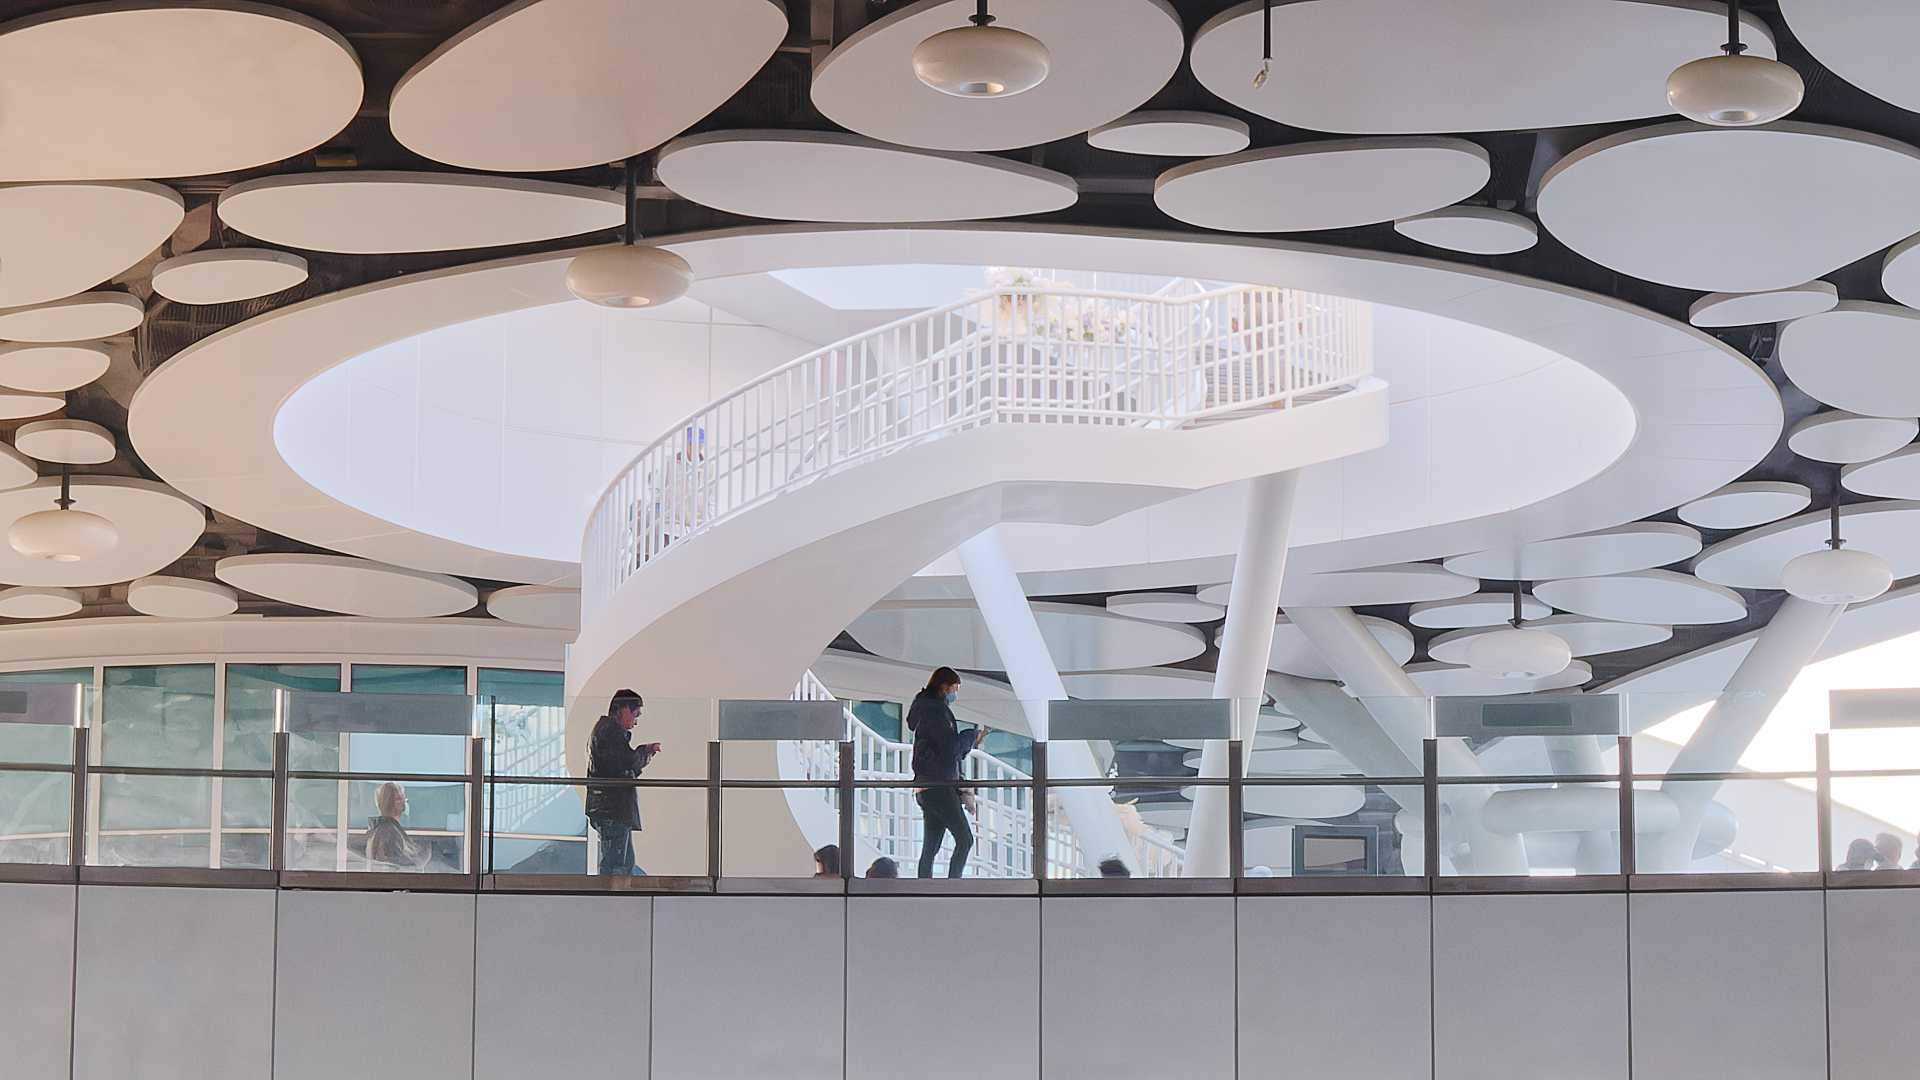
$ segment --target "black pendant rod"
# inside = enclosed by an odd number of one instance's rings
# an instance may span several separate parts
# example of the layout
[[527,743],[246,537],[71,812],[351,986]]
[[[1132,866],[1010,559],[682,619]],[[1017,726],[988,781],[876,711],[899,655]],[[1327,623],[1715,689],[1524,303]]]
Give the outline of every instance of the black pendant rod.
[[1740,0],[1730,0],[1728,7],[1728,40],[1722,49],[1728,55],[1739,55],[1745,51],[1747,47],[1740,42],[1740,21],[1741,5]]
[[1270,63],[1272,58],[1272,0],[1265,0],[1263,7],[1263,62]]
[[989,0],[979,0],[976,13],[970,20],[977,26],[986,26],[995,21],[994,17],[988,13]]
[[1516,630],[1521,627],[1523,620],[1522,597],[1523,583],[1517,579],[1513,582],[1513,610],[1511,623]]
[[62,510],[70,508],[74,501],[70,496],[70,465],[63,463],[61,469],[61,482],[60,495],[55,504]]
[[1830,536],[1826,545],[1837,551],[1845,542],[1841,537],[1841,510],[1842,478],[1841,471],[1836,468],[1833,496],[1829,510],[1830,526]]
[[623,236],[623,243],[629,247],[637,243],[636,211],[637,193],[637,175],[639,164],[639,158],[635,156],[627,159],[625,165],[625,216]]

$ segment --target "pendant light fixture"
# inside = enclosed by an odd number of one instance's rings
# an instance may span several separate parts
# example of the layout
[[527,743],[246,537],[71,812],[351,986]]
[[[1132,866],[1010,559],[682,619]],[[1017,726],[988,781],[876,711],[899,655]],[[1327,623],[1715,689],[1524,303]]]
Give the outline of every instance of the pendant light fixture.
[[1794,68],[1777,60],[1744,55],[1747,48],[1740,40],[1740,0],[1728,0],[1728,40],[1722,47],[1722,54],[1695,60],[1678,67],[1668,78],[1666,88],[1668,102],[1677,112],[1700,123],[1722,127],[1746,127],[1768,123],[1786,116],[1800,105],[1804,92],[1804,81]]
[[72,509],[69,466],[62,465],[60,495],[56,502],[57,509],[39,511],[25,515],[14,522],[8,530],[9,545],[23,557],[66,563],[104,555],[117,546],[119,535],[117,527],[107,518],[85,511]]
[[684,258],[658,247],[637,245],[636,204],[637,157],[626,161],[625,179],[626,211],[622,244],[594,249],[575,257],[566,269],[566,285],[576,298],[604,306],[623,309],[657,307],[685,295],[693,279],[693,270]]
[[1825,549],[1802,554],[1789,561],[1782,570],[1782,584],[1791,595],[1810,602],[1835,605],[1857,603],[1872,599],[1887,591],[1893,580],[1892,570],[1884,559],[1872,553],[1855,549],[1844,549],[1840,529],[1840,483],[1836,477],[1834,496],[1829,512],[1830,532]]
[[1570,648],[1565,640],[1550,631],[1524,628],[1522,624],[1523,585],[1517,579],[1513,586],[1513,613],[1509,628],[1473,637],[1468,650],[1468,666],[1478,673],[1501,679],[1530,680],[1557,675],[1568,667],[1572,659]]
[[1262,34],[1263,50],[1261,67],[1252,80],[1252,86],[1256,89],[1261,88],[1269,78],[1272,62],[1272,0],[1264,0]]
[[989,0],[978,0],[977,12],[968,19],[971,25],[942,31],[922,40],[914,51],[912,61],[917,79],[932,89],[953,96],[971,98],[992,98],[1013,96],[1034,88],[1047,78],[1050,68],[1050,51],[1035,37],[1009,28],[992,26],[996,20],[989,12]]

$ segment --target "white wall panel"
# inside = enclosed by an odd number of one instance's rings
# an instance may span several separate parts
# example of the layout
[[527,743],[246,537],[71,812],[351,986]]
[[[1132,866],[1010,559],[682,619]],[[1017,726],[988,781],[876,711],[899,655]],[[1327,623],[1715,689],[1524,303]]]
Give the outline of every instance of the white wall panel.
[[273,978],[276,894],[271,891],[175,888],[89,887],[80,890],[73,1080],[259,1080],[271,1071],[273,1030]]
[[1443,896],[1434,898],[1435,1080],[1625,1080],[1628,1074],[1627,911],[1624,895]]
[[1705,1076],[1737,1077],[1741,1080],[1817,1080],[1826,1076],[1825,969],[1821,893],[1784,892],[1638,894],[1631,898],[1631,955],[1634,1080],[1698,1080]]
[[[836,898],[780,897],[684,897],[656,899],[654,924],[653,1075],[678,1080],[740,1080],[751,1077],[778,1077],[782,1080],[840,1080],[843,1070],[846,901]],[[924,1055],[953,1052],[957,1032],[943,1028],[919,1048]],[[956,963],[964,959],[964,948],[955,944]]]
[[1831,1080],[1883,1080],[1914,1075],[1920,1068],[1920,1044],[1916,1040],[1916,987],[1920,987],[1920,890],[1848,890],[1833,890],[1827,898],[1829,1005],[1831,1052]]
[[1420,1080],[1430,1075],[1429,899],[1422,897],[1258,897],[1239,900],[1238,953],[1239,1060],[1241,1077],[1284,1077],[1305,1080]]
[[475,897],[468,895],[289,891],[281,894],[276,974],[276,1033],[273,1080],[471,1080]]
[[484,895],[478,899],[475,977],[474,1080],[518,1080],[545,1075],[562,1063],[571,1075],[645,1079],[648,1075],[652,901],[647,897]]
[[0,1074],[12,1080],[67,1080],[69,1072],[70,1027],[73,981],[75,887],[70,885],[34,884],[0,884],[0,930],[5,936],[5,959],[0,964]]
[[[1049,1080],[1168,1080],[1227,1080],[1235,1074],[1234,901],[1230,898],[1085,897],[1047,899],[1042,912],[1042,1074]],[[1152,1005],[1141,1009],[1142,994]]]
[[[896,1080],[908,1071],[919,1080],[976,1080],[982,1076],[1015,1080],[1039,1076],[1039,943],[1040,901],[1034,899],[933,897],[863,898],[848,900],[848,1012],[858,1026],[848,1044],[848,1080]],[[964,1038],[965,1052],[953,1052],[956,1042],[924,1028],[918,1002],[935,1001],[946,1018],[934,1025]],[[897,1017],[899,1037],[886,1037],[885,1017]],[[944,966],[935,959],[944,952],[952,961]],[[930,1042],[908,1032],[936,1035]]]

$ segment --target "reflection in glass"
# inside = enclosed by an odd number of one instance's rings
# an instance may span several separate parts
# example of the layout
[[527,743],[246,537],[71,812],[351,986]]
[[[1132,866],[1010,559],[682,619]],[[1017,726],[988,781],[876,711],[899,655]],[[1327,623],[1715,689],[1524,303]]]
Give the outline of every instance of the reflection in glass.
[[[351,872],[403,872],[466,873],[466,822],[468,785],[458,781],[437,782],[364,780],[330,780],[294,778],[289,781],[289,812],[286,865],[288,869]],[[309,808],[330,804],[327,814],[314,814]]]
[[[1051,788],[1048,800],[1048,877],[1059,878],[1129,877],[1168,878],[1184,876],[1186,847],[1192,840],[1191,787],[1183,793],[1163,785],[1117,785],[1110,790],[1099,787]],[[1092,846],[1085,842],[1088,836],[1117,837],[1124,847]],[[1223,816],[1216,824],[1220,849],[1225,851],[1227,823]]]
[[210,664],[105,668],[100,728],[96,735],[97,764],[151,767],[204,768],[220,767],[215,760],[215,730],[213,700],[214,667]]
[[1832,806],[1832,865],[1835,870],[1876,871],[1920,868],[1920,843],[1916,843],[1916,829],[1920,829],[1920,776],[1889,777],[1835,777],[1831,782]]
[[[0,863],[68,864],[70,855],[71,827],[72,779],[71,774],[56,772],[0,772]],[[71,729],[55,729],[70,737]]]
[[[1636,813],[1639,821],[1636,872],[1643,874],[1704,874],[1808,872],[1817,870],[1817,803],[1814,780],[1810,778],[1790,780],[1744,778],[1725,781],[1637,781]],[[1645,799],[1650,791],[1673,805],[1669,811]],[[1659,827],[1667,820],[1675,823],[1668,829]]]
[[[1611,875],[1619,873],[1620,796],[1617,784],[1555,784],[1443,785],[1440,876],[1537,876]],[[1476,858],[1476,838],[1482,850],[1493,851],[1493,858]],[[1519,845],[1510,852],[1503,847],[1507,842]]]

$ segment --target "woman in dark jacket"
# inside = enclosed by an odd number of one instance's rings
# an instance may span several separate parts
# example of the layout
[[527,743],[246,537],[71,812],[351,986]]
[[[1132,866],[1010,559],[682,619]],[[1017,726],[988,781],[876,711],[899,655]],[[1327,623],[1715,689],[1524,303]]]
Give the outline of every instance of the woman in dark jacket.
[[[962,763],[980,735],[978,727],[961,732],[950,707],[961,681],[955,670],[943,666],[933,672],[926,687],[914,697],[905,723],[914,734],[912,762],[914,780],[923,782],[960,780]],[[923,813],[924,837],[918,867],[918,877],[932,877],[934,860],[946,834],[953,836],[954,848],[948,870],[948,878],[961,878],[974,840],[957,785],[923,787],[917,797]]]

